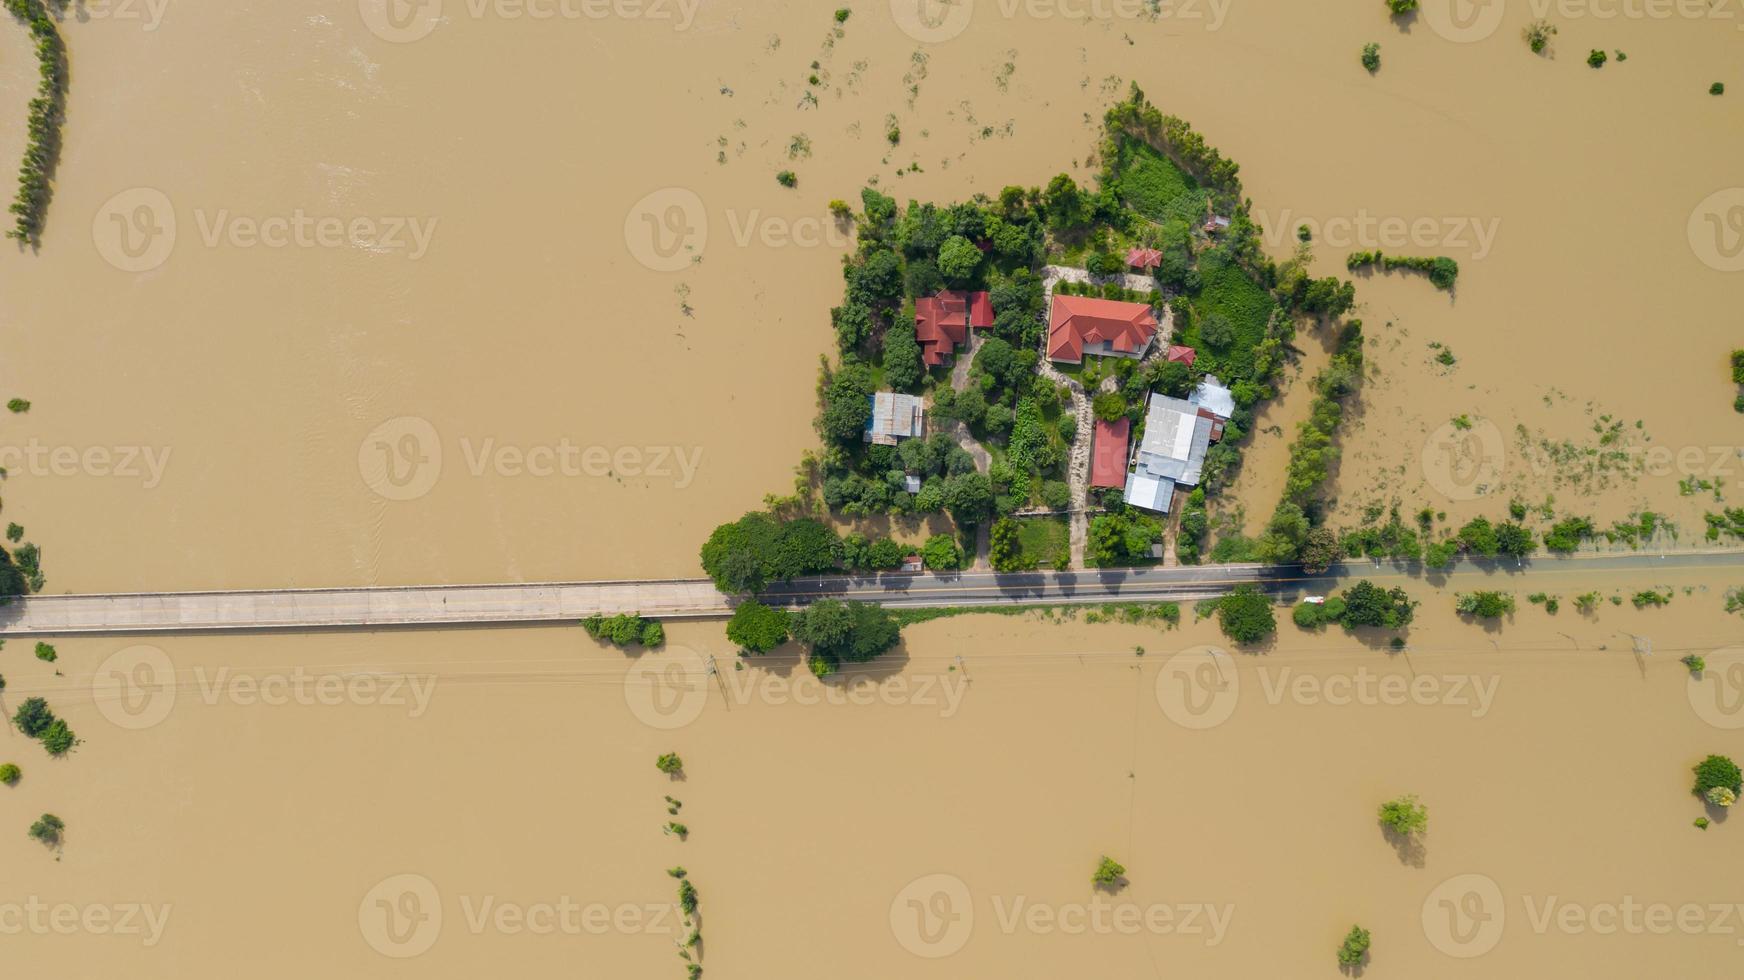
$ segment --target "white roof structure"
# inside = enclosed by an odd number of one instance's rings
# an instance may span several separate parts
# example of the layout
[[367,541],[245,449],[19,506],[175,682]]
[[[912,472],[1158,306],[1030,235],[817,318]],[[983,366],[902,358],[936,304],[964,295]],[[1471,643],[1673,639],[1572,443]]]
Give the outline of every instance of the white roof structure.
[[1200,413],[1200,405],[1152,392],[1149,399],[1144,435],[1135,459],[1135,466],[1127,481],[1124,499],[1130,505],[1161,513],[1168,513],[1176,486],[1196,486],[1201,478],[1204,459],[1211,440],[1213,420]]
[[1188,401],[1199,408],[1203,408],[1219,418],[1226,421],[1231,418],[1236,407],[1231,390],[1221,384],[1214,375],[1207,375],[1196,389],[1189,397]]
[[924,402],[919,396],[883,391],[871,395],[872,412],[863,437],[864,441],[885,445],[896,445],[899,440],[922,435],[924,430]]

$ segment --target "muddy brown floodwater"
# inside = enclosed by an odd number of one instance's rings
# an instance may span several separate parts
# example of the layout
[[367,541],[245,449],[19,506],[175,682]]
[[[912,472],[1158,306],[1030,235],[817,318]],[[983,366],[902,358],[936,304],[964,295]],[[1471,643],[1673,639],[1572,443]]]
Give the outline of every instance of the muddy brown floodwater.
[[[1234,159],[1279,257],[1308,223],[1323,273],[1356,248],[1453,256],[1462,266],[1454,294],[1401,274],[1358,279],[1372,372],[1337,480],[1341,521],[1375,500],[1495,516],[1513,495],[1608,521],[1644,507],[1670,514],[1692,540],[1713,497],[1678,492],[1685,475],[1741,483],[1725,358],[1736,331],[1741,102],[1705,94],[1712,80],[1744,93],[1739,18],[1615,17],[1555,8],[1555,58],[1532,57],[1518,38],[1529,10],[1455,21],[1433,5],[1401,27],[1374,4],[1193,3],[1150,19],[1141,6],[965,3],[937,41],[904,33],[885,2],[857,2],[837,38],[828,5],[701,3],[630,7],[427,4],[385,19],[378,3],[241,3],[84,7],[63,25],[74,68],[65,149],[41,251],[0,260],[0,390],[34,406],[3,421],[4,515],[42,545],[51,592],[694,575],[706,532],[786,487],[812,433],[812,383],[848,246],[827,209],[873,179],[899,199],[952,200],[1066,172],[1087,180],[1102,110],[1132,82]],[[1739,620],[1720,611],[1725,582],[1684,575],[1556,585],[1559,615],[1528,606],[1497,632],[1453,620],[1450,596],[1427,587],[1408,656],[1285,626],[1271,654],[1166,659],[1217,634],[978,617],[915,626],[858,703],[791,686],[791,656],[737,672],[718,624],[674,626],[667,652],[629,659],[568,630],[196,638],[60,642],[59,673],[14,643],[4,701],[42,693],[85,741],[57,762],[15,732],[0,923],[14,964],[71,974],[433,976],[682,976],[667,867],[683,863],[697,882],[710,976],[1337,975],[1332,951],[1353,922],[1373,930],[1372,976],[1730,976],[1744,922],[1706,908],[1739,901],[1737,827],[1695,830],[1687,767],[1708,751],[1744,756],[1737,709]],[[1261,520],[1276,500],[1283,439],[1261,433],[1231,498]],[[0,32],[0,116],[21,120],[35,74],[22,29]],[[1609,445],[1675,453],[1640,479],[1565,464],[1621,422]],[[1420,854],[1383,838],[1374,807],[1402,791],[1422,796],[1432,825]],[[1677,591],[1669,609],[1571,608],[1587,586],[1624,594],[1658,585]],[[1489,469],[1447,469],[1448,422],[1462,414]],[[60,860],[21,833],[45,809],[69,823]],[[1130,886],[1098,900],[1087,875],[1103,853],[1127,865]],[[666,794],[682,799],[688,842],[662,835]],[[669,784],[650,763],[668,749],[683,754],[689,778]],[[1706,650],[1715,667],[1693,690],[1677,657]],[[1296,389],[1261,422],[1288,429],[1305,408]],[[0,161],[18,158],[23,127],[0,125]],[[174,681],[139,689],[127,679],[166,663]],[[1581,63],[1594,46],[1628,53],[1597,71]],[[1356,64],[1367,41],[1382,44],[1377,77]],[[1231,671],[1236,691],[1191,686]]]

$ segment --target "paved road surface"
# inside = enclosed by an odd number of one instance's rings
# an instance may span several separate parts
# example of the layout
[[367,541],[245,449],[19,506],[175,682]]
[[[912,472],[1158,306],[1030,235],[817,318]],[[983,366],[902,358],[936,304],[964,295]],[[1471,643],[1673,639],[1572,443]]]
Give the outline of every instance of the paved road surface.
[[[705,579],[634,582],[598,582],[96,595],[33,596],[0,609],[0,635],[130,634],[518,624],[577,620],[595,613],[637,612],[657,618],[709,618],[727,615],[732,604]],[[823,597],[854,598],[907,607],[1198,599],[1219,595],[1238,584],[1257,583],[1280,599],[1327,592],[1364,577],[1389,585],[1424,580],[1420,570],[1368,562],[1351,562],[1312,577],[1295,568],[1245,565],[1001,574],[988,572],[808,578],[770,588],[766,600],[798,605]],[[1530,562],[1463,563],[1428,580],[1468,589],[1481,587],[1571,592],[1606,588],[1627,576],[1635,584],[1653,570],[1715,569],[1717,585],[1744,584],[1744,549],[1718,552],[1640,553],[1540,559]]]

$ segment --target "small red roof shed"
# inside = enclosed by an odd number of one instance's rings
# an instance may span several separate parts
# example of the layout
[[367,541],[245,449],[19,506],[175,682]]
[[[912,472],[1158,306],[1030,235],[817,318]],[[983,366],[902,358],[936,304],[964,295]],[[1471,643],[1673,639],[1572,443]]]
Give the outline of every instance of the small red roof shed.
[[1098,419],[1095,424],[1093,436],[1093,461],[1090,487],[1124,488],[1126,480],[1130,429],[1130,420],[1123,417],[1113,422]]

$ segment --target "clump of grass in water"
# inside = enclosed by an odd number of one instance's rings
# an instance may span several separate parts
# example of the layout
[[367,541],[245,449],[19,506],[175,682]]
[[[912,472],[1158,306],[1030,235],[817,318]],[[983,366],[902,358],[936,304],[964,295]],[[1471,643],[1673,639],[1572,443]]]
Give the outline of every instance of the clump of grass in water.
[[1549,45],[1551,39],[1557,32],[1557,28],[1546,19],[1538,19],[1523,29],[1522,35],[1533,53],[1543,53]]

